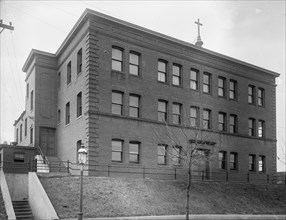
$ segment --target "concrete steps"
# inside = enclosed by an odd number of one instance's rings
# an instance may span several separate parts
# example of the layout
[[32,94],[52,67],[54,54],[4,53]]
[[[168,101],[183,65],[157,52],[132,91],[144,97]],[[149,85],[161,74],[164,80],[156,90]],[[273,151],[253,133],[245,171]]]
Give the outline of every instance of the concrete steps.
[[16,217],[17,220],[34,220],[33,214],[29,204],[28,200],[23,200],[21,201],[12,201],[13,206]]

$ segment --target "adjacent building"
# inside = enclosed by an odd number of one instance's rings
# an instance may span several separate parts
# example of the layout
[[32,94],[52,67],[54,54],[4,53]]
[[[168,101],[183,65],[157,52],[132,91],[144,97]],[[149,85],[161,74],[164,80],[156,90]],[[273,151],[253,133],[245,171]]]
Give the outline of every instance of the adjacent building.
[[[167,125],[174,133],[183,131],[190,134],[199,128],[207,136],[206,141],[202,134],[198,141],[203,142],[214,158],[204,165],[207,172],[223,172],[265,174],[271,175],[276,172],[276,93],[275,79],[279,74],[203,48],[144,28],[97,12],[87,9],[80,18],[55,54],[32,49],[22,69],[26,74],[26,107],[24,112],[14,123],[17,144],[29,146],[39,146],[45,155],[76,163],[77,152],[82,142],[88,149],[88,168],[91,175],[96,174],[99,165],[126,167],[131,169],[150,168],[154,170],[180,168],[180,162],[172,160],[168,152],[171,148],[172,143],[166,139],[158,137]],[[194,142],[196,138],[190,138],[190,143]]]

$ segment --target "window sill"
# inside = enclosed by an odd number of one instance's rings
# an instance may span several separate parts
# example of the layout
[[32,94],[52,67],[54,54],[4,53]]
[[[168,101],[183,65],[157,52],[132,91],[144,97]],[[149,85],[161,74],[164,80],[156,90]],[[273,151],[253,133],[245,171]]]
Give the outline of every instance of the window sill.
[[161,84],[168,85],[168,82],[165,82],[157,80],[157,82]]
[[77,120],[81,119],[82,117],[82,115],[78,116],[77,115]]
[[233,99],[229,98],[229,102],[230,101],[238,102],[237,98]]
[[183,89],[183,86],[181,85],[176,85],[172,84],[173,87],[174,85],[174,87]]
[[199,92],[199,89],[195,89],[189,88],[190,90],[195,92]]
[[82,75],[82,70],[81,72],[77,73],[77,78],[80,77],[81,73]]
[[70,87],[71,83],[71,82],[67,84],[67,87]]
[[212,96],[212,94],[211,93],[203,92],[204,95],[208,95]]
[[265,108],[265,106],[263,105],[256,105],[261,108]]
[[112,164],[123,164],[123,161],[111,161]]
[[129,73],[129,76],[133,78],[138,78],[142,79],[142,78],[141,74],[137,75],[136,75]]
[[227,99],[227,97],[226,96],[222,96],[218,95],[218,98]]
[[70,125],[70,123],[66,124],[65,123],[65,127],[71,126]]
[[125,74],[125,72],[123,71],[115,70],[111,70],[111,73],[116,73],[114,74],[118,73]]
[[238,172],[238,169],[232,169],[228,170],[231,172]]
[[132,166],[139,167],[137,166],[141,166],[143,165],[139,163],[141,162],[136,163],[132,162],[129,162],[129,165]]

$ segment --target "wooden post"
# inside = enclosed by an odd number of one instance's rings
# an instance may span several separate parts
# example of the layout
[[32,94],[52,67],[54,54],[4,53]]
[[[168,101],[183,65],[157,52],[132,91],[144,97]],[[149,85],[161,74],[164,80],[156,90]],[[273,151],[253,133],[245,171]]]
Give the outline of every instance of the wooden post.
[[247,183],[251,182],[250,181],[250,173],[248,171],[247,176]]
[[110,165],[108,165],[108,177],[110,177]]
[[176,168],[175,169],[175,174],[174,172],[175,176],[175,181],[177,179]]
[[67,162],[67,172],[70,173],[70,169],[69,171],[70,166],[69,165],[70,161],[68,159]]

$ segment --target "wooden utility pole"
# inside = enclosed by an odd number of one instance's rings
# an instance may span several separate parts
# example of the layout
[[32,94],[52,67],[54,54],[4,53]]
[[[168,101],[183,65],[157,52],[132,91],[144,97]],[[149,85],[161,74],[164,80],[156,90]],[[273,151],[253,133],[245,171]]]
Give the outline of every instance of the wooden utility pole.
[[4,29],[8,29],[12,31],[13,29],[14,31],[14,27],[12,26],[12,22],[9,23],[9,25],[3,24],[3,20],[1,18],[0,23],[0,28],[2,28],[1,32],[0,30],[0,35]]
[[[9,22],[9,25],[5,24],[4,24],[2,19],[0,19],[0,28],[3,28],[0,30],[0,34],[6,29],[11,30],[9,31],[13,31],[14,29],[13,25],[12,27],[12,22]],[[1,109],[2,105],[1,100],[2,93],[1,88],[1,67],[0,69],[0,145],[1,143],[1,134],[2,130],[1,125],[2,123],[1,118],[2,120],[1,115]],[[1,50],[0,52],[0,67],[1,65]],[[1,48],[1,37],[0,39],[0,50]],[[0,0],[0,4],[1,4],[1,0]]]

